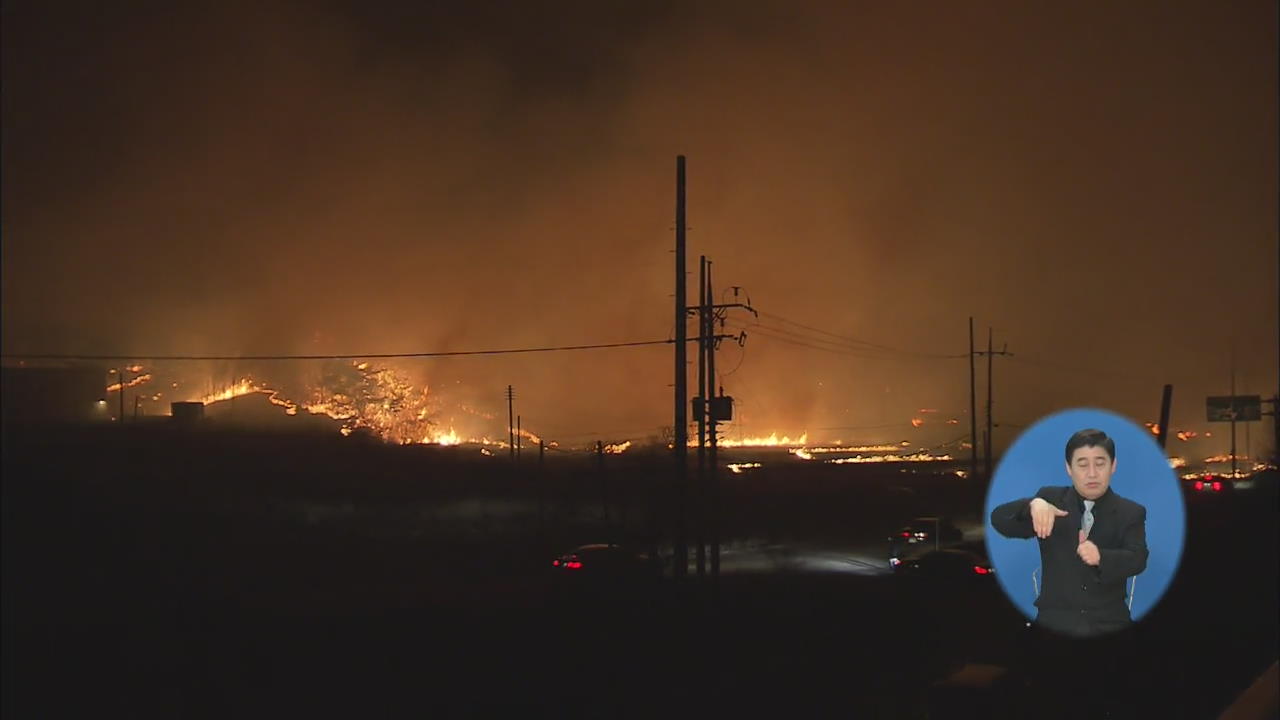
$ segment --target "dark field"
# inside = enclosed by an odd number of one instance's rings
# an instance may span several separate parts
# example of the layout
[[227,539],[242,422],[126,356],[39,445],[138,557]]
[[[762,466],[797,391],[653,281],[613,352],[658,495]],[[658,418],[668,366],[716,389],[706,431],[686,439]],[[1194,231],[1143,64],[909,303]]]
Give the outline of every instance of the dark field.
[[[525,454],[520,467],[461,448],[392,447],[336,436],[182,433],[166,427],[26,432],[9,426],[4,438],[4,709],[6,717],[553,716],[557,717],[812,716],[935,718],[964,716],[966,699],[932,686],[968,664],[1004,667],[1003,679],[981,697],[975,717],[1039,717],[1027,680],[1038,642],[994,584],[922,595],[865,562],[882,558],[884,534],[913,515],[944,514],[977,524],[983,491],[951,475],[903,473],[888,467],[771,464],[749,475],[721,474],[726,571],[714,592],[708,581],[662,579],[629,591],[565,589],[550,572],[551,557],[580,543],[614,540],[667,555],[676,522],[669,459],[659,454],[594,457]],[[1229,496],[1190,499],[1188,547],[1175,586],[1135,632],[1126,683],[1142,717],[1207,718],[1216,716],[1277,657],[1275,474]],[[848,571],[814,571],[791,559],[821,552],[851,558]],[[729,563],[738,556],[782,559],[749,572]]]

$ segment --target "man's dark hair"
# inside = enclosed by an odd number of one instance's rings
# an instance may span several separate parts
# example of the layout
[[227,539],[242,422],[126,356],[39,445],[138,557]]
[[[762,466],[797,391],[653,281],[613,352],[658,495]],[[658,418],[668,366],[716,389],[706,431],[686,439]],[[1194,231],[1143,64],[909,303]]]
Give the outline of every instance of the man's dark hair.
[[1097,429],[1085,429],[1077,432],[1070,438],[1066,445],[1065,456],[1067,463],[1071,462],[1074,451],[1082,447],[1100,447],[1106,451],[1111,460],[1115,462],[1115,442],[1107,436],[1105,432]]

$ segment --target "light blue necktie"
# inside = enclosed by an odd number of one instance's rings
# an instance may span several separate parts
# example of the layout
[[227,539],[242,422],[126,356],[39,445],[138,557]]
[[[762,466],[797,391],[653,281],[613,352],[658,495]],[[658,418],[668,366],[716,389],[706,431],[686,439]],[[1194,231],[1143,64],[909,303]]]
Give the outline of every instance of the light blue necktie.
[[1082,529],[1087,540],[1094,521],[1092,510],[1096,501],[1090,500],[1083,500],[1085,508],[1082,518]]

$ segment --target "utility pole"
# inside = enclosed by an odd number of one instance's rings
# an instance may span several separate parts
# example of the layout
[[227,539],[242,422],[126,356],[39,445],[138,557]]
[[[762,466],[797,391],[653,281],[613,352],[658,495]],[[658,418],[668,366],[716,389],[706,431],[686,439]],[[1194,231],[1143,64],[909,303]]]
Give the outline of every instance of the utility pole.
[[1237,467],[1236,426],[1237,409],[1239,404],[1236,400],[1234,355],[1234,341],[1233,343],[1230,358],[1230,377],[1231,413],[1231,428],[1230,449],[1232,468],[1232,474],[1233,482],[1237,477]]
[[547,541],[545,527],[545,488],[544,459],[545,445],[544,441],[540,438],[538,443],[539,447],[537,471],[538,513],[538,522],[540,546],[545,548]]
[[688,553],[685,522],[685,507],[687,486],[687,379],[686,276],[685,259],[686,237],[686,158],[681,154],[677,159],[675,232],[676,236],[675,259],[675,330],[674,427],[674,458],[676,465],[676,535],[674,546],[673,574],[676,579],[683,578],[687,573]]
[[605,525],[609,536],[616,542],[616,535],[613,530],[610,518],[606,475],[604,471],[604,447],[602,441],[597,440],[596,444],[597,466],[597,472],[599,477],[603,516]]
[[509,457],[513,463],[515,460],[515,436],[513,410],[513,404],[514,394],[512,385],[508,385],[506,394],[508,402],[509,420]]
[[977,483],[977,453],[978,441],[976,425],[976,394],[974,332],[973,317],[969,316],[969,359],[970,381],[970,406],[971,428],[970,438],[971,444],[971,480]]
[[515,438],[516,446],[516,458],[519,459],[522,448],[522,439],[521,418],[518,414],[516,417],[516,434]]
[[1159,420],[1157,442],[1163,451],[1166,447],[1166,442],[1169,429],[1169,420],[1170,416],[1173,387],[1170,383],[1163,386],[1160,416]]
[[[1007,350],[1007,343],[1001,351],[993,351],[992,344],[992,331],[989,326],[988,349],[984,352],[971,350],[971,378],[973,365],[972,355],[983,355],[987,357],[988,370],[987,391],[986,426],[983,438],[986,480],[990,481],[993,470],[993,425],[992,407],[993,385],[993,372],[992,367],[993,357],[997,355],[1012,356]],[[971,380],[971,402],[973,397],[973,385]],[[973,463],[976,473],[976,454]],[[972,348],[972,323],[971,325],[971,344]]]
[[700,257],[698,324],[698,391],[695,409],[698,430],[696,512],[696,564],[698,578],[706,575],[706,544],[705,540],[706,506],[706,420],[709,396],[706,371],[708,339],[711,334],[707,293],[707,260],[705,255]]
[[125,409],[125,383],[124,366],[122,365],[118,371],[119,389],[119,420],[121,425],[124,425]]
[[993,390],[992,386],[993,372],[992,348],[993,340],[993,330],[989,325],[987,353],[987,390],[986,413],[986,432],[984,436],[984,443],[985,473],[988,483],[992,480],[992,441],[993,429],[992,404]]
[[1280,395],[1275,395],[1271,398],[1263,399],[1262,402],[1271,405],[1271,412],[1262,411],[1262,416],[1271,416],[1273,421],[1274,444],[1272,449],[1271,458],[1272,462],[1280,462]]
[[[711,542],[710,556],[713,597],[717,596],[720,567],[720,553],[719,520],[720,504],[718,477],[717,442],[717,417],[710,403],[706,403],[709,420],[709,508],[707,513]],[[716,385],[715,363],[716,341],[714,334],[714,315],[708,314],[707,327],[710,331],[707,336],[707,388],[710,392]],[[705,302],[710,308],[713,296],[712,263],[707,260],[705,268],[706,283]],[[718,393],[723,396],[723,387]]]

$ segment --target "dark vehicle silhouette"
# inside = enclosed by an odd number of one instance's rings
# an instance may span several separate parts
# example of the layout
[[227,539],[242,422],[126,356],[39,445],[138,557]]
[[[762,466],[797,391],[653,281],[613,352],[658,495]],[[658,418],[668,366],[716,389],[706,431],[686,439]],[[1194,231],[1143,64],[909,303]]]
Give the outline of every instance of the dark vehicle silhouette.
[[938,550],[962,541],[963,533],[947,517],[915,517],[910,523],[899,528],[888,537],[888,554],[890,567],[896,568],[907,558],[916,556],[930,550]]
[[1207,496],[1229,494],[1235,491],[1234,481],[1228,476],[1226,477],[1209,473],[1183,479],[1183,487],[1189,494]]
[[649,589],[660,579],[662,565],[646,553],[633,550],[622,545],[601,543],[582,545],[553,559],[550,565],[555,589],[564,594],[590,597],[604,594],[621,596]]
[[930,551],[905,559],[895,567],[895,574],[908,580],[922,584],[958,586],[965,584],[983,586],[993,583],[995,571],[981,542],[972,542]]

